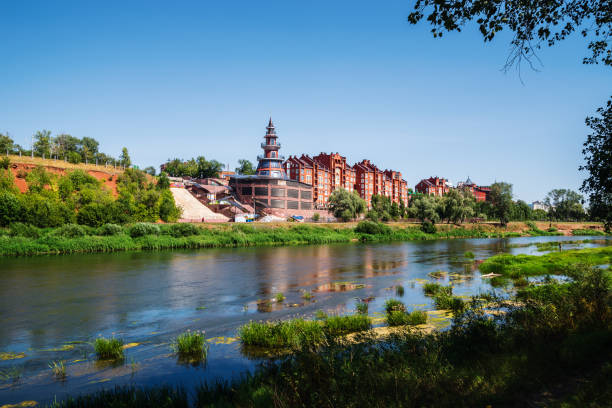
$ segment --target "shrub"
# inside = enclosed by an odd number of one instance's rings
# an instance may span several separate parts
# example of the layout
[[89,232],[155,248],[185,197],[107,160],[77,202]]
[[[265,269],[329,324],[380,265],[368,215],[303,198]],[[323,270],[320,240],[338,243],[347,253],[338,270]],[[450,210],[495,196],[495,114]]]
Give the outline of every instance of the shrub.
[[365,302],[360,302],[356,304],[356,307],[357,313],[366,315],[367,313],[368,315],[369,304]]
[[208,350],[205,339],[204,332],[193,331],[195,332],[188,331],[177,336],[177,338],[172,341],[171,348],[174,352],[178,354],[179,358],[200,361],[206,359]]
[[386,317],[387,325],[391,326],[417,325],[426,323],[427,319],[427,315],[424,311],[416,310],[414,312],[408,313],[401,311],[392,311],[387,313]]
[[429,221],[424,221],[421,225],[421,229],[424,233],[429,234],[434,234],[437,232],[437,228],[434,223],[433,223]]
[[14,223],[10,225],[9,231],[9,235],[13,237],[17,236],[36,239],[40,237],[40,230],[36,227],[28,224],[20,223]]
[[115,219],[114,212],[116,209],[116,205],[112,203],[101,203],[93,202],[85,205],[80,209],[77,215],[77,221],[79,224],[86,225],[93,227],[98,227],[116,220]]
[[398,311],[405,312],[406,308],[404,304],[400,301],[396,299],[390,299],[385,302],[385,310],[388,314],[389,313],[393,311]]
[[11,192],[7,191],[0,191],[0,226],[7,226],[14,222],[18,221],[20,219],[22,210],[21,202],[17,196]]
[[337,316],[329,316],[324,322],[324,329],[327,334],[332,337],[345,335],[346,334],[368,330],[371,328],[371,320],[366,314],[355,314],[357,315]]
[[175,237],[185,237],[190,236],[197,235],[202,231],[196,225],[189,223],[177,223],[179,224],[174,224],[169,227],[169,234]]
[[67,224],[58,228],[52,232],[52,235],[67,238],[71,238],[82,237],[86,235],[86,231],[82,226],[74,224]]
[[129,234],[132,238],[145,236],[148,235],[159,235],[160,231],[159,226],[149,223],[136,223],[129,228]]
[[119,225],[115,224],[107,223],[98,228],[97,233],[98,235],[105,236],[111,236],[118,235],[122,233],[123,233],[123,229],[124,228]]
[[365,220],[359,222],[355,229],[355,232],[360,233],[376,235],[379,234],[391,234],[391,229],[387,226],[381,223],[372,221]]
[[547,230],[547,232],[556,232],[558,231],[557,228],[553,227],[549,227]]
[[11,162],[9,158],[7,157],[3,157],[5,158],[0,159],[0,169],[9,169]]
[[319,213],[315,213],[314,215],[313,213],[312,219],[314,222],[318,222],[320,219],[320,215]]
[[123,340],[116,338],[108,338],[100,337],[95,340],[94,345],[94,349],[98,359],[103,360],[116,360],[124,358]]

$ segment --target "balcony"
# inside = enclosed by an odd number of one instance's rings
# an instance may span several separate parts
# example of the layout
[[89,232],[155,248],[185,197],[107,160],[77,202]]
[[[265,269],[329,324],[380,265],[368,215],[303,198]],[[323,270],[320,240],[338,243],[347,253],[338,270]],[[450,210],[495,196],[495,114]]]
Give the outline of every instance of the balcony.
[[266,157],[262,155],[258,155],[257,158],[258,162],[260,160],[278,160],[283,161],[285,160],[285,156],[280,155],[277,157]]
[[277,150],[281,148],[281,143],[273,144],[271,144],[269,145],[264,142],[261,143],[261,148],[263,149],[270,148],[275,149]]

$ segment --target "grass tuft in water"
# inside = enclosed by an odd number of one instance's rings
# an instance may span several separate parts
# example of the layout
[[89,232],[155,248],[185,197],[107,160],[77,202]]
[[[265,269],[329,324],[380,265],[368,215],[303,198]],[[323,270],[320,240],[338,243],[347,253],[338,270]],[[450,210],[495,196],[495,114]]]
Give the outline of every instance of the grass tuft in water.
[[300,349],[308,346],[320,344],[324,342],[325,336],[321,322],[317,321],[310,321],[302,319],[294,319],[288,321],[266,322],[256,322],[252,321],[242,326],[238,330],[238,335],[242,344],[249,346],[258,346],[272,348],[289,348]]
[[311,300],[313,297],[312,292],[308,291],[304,291],[302,294],[302,298],[306,300]]
[[285,297],[283,293],[280,292],[276,294],[275,297],[276,302],[283,302],[285,299]]
[[395,326],[416,325],[425,324],[427,321],[427,315],[424,311],[416,310],[414,312],[408,313],[400,311],[392,311],[386,314],[386,321],[389,326]]
[[124,343],[122,339],[114,338],[108,338],[100,337],[95,340],[94,345],[94,349],[98,359],[101,360],[118,360],[124,358],[124,354],[123,345]]
[[369,308],[369,304],[365,302],[358,302],[356,305],[356,309],[357,313],[367,315],[368,313]]
[[327,318],[328,317],[327,313],[326,313],[322,310],[317,310],[315,313],[315,319],[318,320],[323,320]]
[[65,363],[62,359],[58,361],[53,361],[49,362],[48,366],[52,371],[53,375],[58,379],[62,379],[62,380],[66,378],[66,368]]
[[356,332],[364,331],[370,329],[372,323],[370,318],[364,314],[354,314],[356,315],[336,316],[329,316],[324,322],[324,331],[330,336],[334,337]]
[[470,259],[474,259],[475,257],[474,253],[470,251],[466,251],[464,254],[464,257]]
[[395,288],[396,296],[401,297],[403,297],[405,292],[404,287],[401,285],[397,285]]
[[385,309],[386,313],[390,313],[392,311],[398,311],[405,312],[406,310],[406,306],[400,301],[396,299],[390,299],[385,302]]
[[178,354],[179,358],[199,361],[207,359],[208,349],[206,344],[204,332],[202,331],[189,331],[189,330],[181,334],[172,341],[171,348],[174,352]]

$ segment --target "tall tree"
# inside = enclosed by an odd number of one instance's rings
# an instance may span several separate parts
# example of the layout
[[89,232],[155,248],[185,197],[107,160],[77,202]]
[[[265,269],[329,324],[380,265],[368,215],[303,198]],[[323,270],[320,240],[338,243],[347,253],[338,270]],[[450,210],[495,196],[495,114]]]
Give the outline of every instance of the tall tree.
[[599,116],[588,117],[585,122],[593,131],[587,138],[582,152],[585,158],[586,164],[579,169],[588,171],[588,176],[583,182],[581,189],[589,198],[589,211],[592,217],[603,221],[607,232],[612,228],[612,99],[609,99],[605,108],[599,108],[597,112]]
[[122,147],[122,152],[119,158],[120,162],[120,163],[123,167],[128,168],[131,166],[131,160],[129,155],[128,150],[126,147]]
[[14,149],[14,142],[12,138],[7,134],[4,134],[0,133],[0,155],[10,153],[12,153]]
[[49,158],[51,151],[51,132],[47,130],[42,130],[36,132],[34,136],[35,141],[34,144],[34,153],[39,156]]
[[240,166],[235,169],[235,170],[237,174],[242,175],[254,175],[256,171],[255,167],[254,167],[253,163],[248,160],[244,159],[242,159],[238,161]]
[[422,222],[430,222],[434,224],[440,220],[437,208],[438,206],[434,197],[428,196],[424,196],[417,198],[414,202],[414,212],[416,217]]
[[365,211],[366,207],[365,201],[355,192],[351,193],[342,188],[335,189],[330,196],[328,203],[331,210],[335,217],[344,221],[349,221],[355,219]]
[[596,64],[600,62],[612,67],[612,49],[607,41],[612,33],[612,7],[609,0],[571,0],[565,1],[557,0],[535,1],[500,0],[495,1],[483,0],[468,0],[464,1],[446,0],[415,0],[414,11],[407,17],[410,23],[415,24],[424,18],[431,24],[433,37],[442,37],[444,32],[459,31],[470,22],[475,20],[485,42],[492,41],[502,30],[509,30],[513,35],[511,42],[511,51],[506,61],[505,69],[515,66],[519,69],[523,60],[532,65],[536,50],[544,45],[551,46],[565,39],[574,32],[580,30],[583,37],[590,37],[588,48],[591,54],[583,59],[584,64]]
[[80,142],[80,151],[82,158],[88,162],[95,160],[95,156],[98,152],[99,146],[99,142],[92,138],[88,137],[84,137]]
[[575,221],[582,220],[585,215],[582,205],[584,201],[583,197],[577,192],[567,189],[554,189],[548,193],[543,202],[549,207],[549,213],[554,219],[561,220],[571,220]]
[[512,184],[503,182],[498,182],[491,185],[490,199],[495,216],[499,219],[501,224],[505,226],[508,222],[512,204]]

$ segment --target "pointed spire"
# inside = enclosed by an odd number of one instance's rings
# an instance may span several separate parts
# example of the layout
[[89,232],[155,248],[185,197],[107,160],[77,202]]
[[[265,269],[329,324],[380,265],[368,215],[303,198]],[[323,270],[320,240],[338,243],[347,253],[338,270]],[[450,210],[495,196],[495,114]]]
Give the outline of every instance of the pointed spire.
[[274,128],[274,125],[272,121],[271,116],[269,119],[269,123],[267,127],[270,128]]

